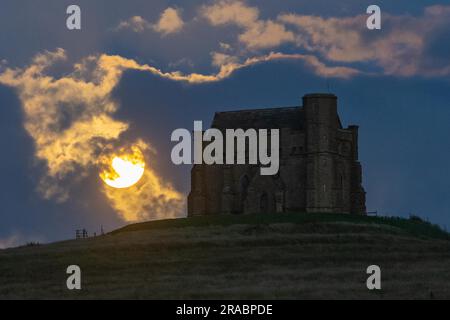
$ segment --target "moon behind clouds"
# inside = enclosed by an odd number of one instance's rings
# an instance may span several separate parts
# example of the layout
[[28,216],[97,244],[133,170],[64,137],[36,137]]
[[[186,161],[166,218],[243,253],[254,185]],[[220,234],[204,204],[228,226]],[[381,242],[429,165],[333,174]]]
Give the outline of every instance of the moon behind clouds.
[[111,166],[115,173],[111,178],[107,177],[102,177],[103,181],[109,186],[115,188],[121,189],[130,187],[137,183],[142,177],[144,173],[145,167],[145,163],[143,162],[134,163],[131,161],[118,157],[114,157],[112,161]]

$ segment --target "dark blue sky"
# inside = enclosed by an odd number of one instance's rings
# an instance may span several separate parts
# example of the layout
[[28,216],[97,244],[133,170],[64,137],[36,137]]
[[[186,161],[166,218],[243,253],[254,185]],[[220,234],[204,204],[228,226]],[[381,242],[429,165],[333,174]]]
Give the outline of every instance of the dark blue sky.
[[[339,96],[339,111],[344,125],[360,124],[360,158],[363,165],[363,184],[367,192],[367,208],[385,214],[406,216],[413,213],[450,228],[450,142],[450,2],[444,1],[377,1],[382,10],[382,30],[368,31],[360,18],[371,1],[342,1],[333,5],[328,1],[141,1],[24,1],[3,0],[0,4],[0,132],[2,185],[0,189],[0,246],[16,245],[30,240],[50,241],[72,237],[77,227],[99,232],[101,225],[110,230],[126,223],[107,199],[95,165],[75,159],[58,167],[62,169],[49,179],[48,156],[40,158],[46,144],[36,143],[43,133],[52,137],[47,143],[59,140],[73,124],[106,113],[118,122],[130,125],[114,143],[119,144],[142,139],[156,151],[149,164],[165,183],[171,184],[179,192],[185,195],[189,192],[189,166],[174,167],[170,161],[170,132],[179,127],[191,129],[195,119],[209,124],[215,111],[245,108],[300,105],[302,94],[327,91],[327,81],[331,91]],[[124,72],[107,94],[92,98],[87,97],[93,91],[82,86],[72,92],[71,86],[98,81],[98,74],[91,73],[100,54],[114,55],[169,72],[178,71],[186,75],[196,73],[217,76],[215,81],[191,82],[128,66],[121,60],[119,69]],[[64,49],[66,59],[51,60],[47,68],[28,77],[23,74],[25,69],[40,64],[34,57],[47,51],[55,52],[58,48]],[[82,31],[68,31],[65,27],[65,7],[76,2],[82,8]],[[48,189],[57,188],[67,196],[63,201],[55,196],[44,197],[38,189],[44,179]],[[57,126],[40,126],[34,131],[29,127],[47,116],[58,118]],[[48,79],[79,79],[78,83],[52,87],[45,84]],[[91,55],[80,74],[73,72],[74,64]],[[92,148],[92,140],[80,140],[79,149]],[[234,72],[221,76],[217,74],[221,66],[232,68]],[[105,111],[110,102],[117,107],[117,111]],[[86,134],[80,128],[73,140]],[[270,56],[271,52],[282,53],[289,56]],[[42,119],[36,116],[37,109],[46,116]],[[237,7],[240,15],[232,14]],[[248,62],[253,58],[260,62]]]

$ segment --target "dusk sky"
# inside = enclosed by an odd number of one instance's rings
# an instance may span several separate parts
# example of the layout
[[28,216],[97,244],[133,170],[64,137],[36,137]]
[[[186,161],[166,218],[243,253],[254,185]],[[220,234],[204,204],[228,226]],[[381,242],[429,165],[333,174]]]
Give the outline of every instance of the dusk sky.
[[[338,108],[344,127],[354,123],[360,126],[359,149],[363,172],[363,185],[367,193],[367,209],[381,214],[404,216],[415,214],[442,226],[450,227],[450,1],[420,1],[414,0],[376,1],[354,0],[332,2],[323,0],[249,1],[212,1],[106,0],[66,1],[0,0],[0,134],[2,183],[0,189],[0,248],[23,244],[28,241],[47,242],[75,237],[75,229],[86,228],[90,233],[108,231],[132,222],[186,216],[185,198],[190,190],[190,165],[174,166],[170,159],[172,131],[178,128],[193,129],[193,120],[202,120],[208,127],[216,111],[285,106],[300,106],[302,95],[313,92],[332,92],[338,96]],[[114,151],[132,151],[138,145],[145,160],[146,183],[134,188],[132,192],[109,188],[100,177],[104,158]],[[382,12],[382,30],[367,30],[367,6],[377,4]],[[66,9],[71,3],[81,7],[81,30],[68,30]]]

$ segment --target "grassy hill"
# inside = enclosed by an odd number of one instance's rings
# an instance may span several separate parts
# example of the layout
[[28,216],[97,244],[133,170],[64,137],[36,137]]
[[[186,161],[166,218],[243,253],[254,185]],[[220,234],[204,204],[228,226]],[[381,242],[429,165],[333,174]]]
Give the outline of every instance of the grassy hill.
[[[42,246],[30,246],[0,251],[0,298],[164,298],[171,299],[204,298],[275,298],[295,299],[302,298],[356,298],[379,299],[402,298],[450,298],[450,235],[437,227],[417,219],[384,218],[328,214],[292,214],[229,216],[221,215],[149,222],[130,225],[102,237],[61,242]],[[68,291],[65,286],[67,265],[78,264],[82,270],[82,291]],[[382,272],[382,291],[369,292],[366,287],[366,267],[373,264],[380,265]]]

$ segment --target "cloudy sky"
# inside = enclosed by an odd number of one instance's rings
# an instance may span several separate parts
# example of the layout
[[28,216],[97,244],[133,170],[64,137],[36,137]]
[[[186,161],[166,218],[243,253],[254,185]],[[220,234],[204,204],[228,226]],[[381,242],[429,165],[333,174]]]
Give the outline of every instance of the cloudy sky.
[[[417,214],[437,224],[450,227],[450,124],[450,1],[378,1],[352,0],[333,2],[323,0],[247,1],[230,0],[220,1],[105,0],[65,1],[1,0],[0,5],[0,168],[3,177],[0,189],[0,248],[30,241],[50,241],[74,237],[74,229],[85,228],[90,232],[99,232],[101,225],[107,231],[132,221],[180,216],[185,214],[184,198],[189,191],[189,166],[175,167],[170,160],[170,133],[177,128],[192,128],[194,120],[202,120],[209,124],[215,111],[266,107],[299,105],[303,94],[330,90],[339,96],[339,111],[344,124],[360,124],[360,156],[364,170],[363,184],[366,189],[368,210],[393,215]],[[99,177],[103,158],[112,150],[133,150],[138,145],[146,160],[145,182],[130,193],[122,193],[107,187]],[[380,5],[382,12],[382,30],[368,30],[366,8],[372,4]],[[66,25],[66,7],[76,3],[81,9],[81,30],[67,30]]]

